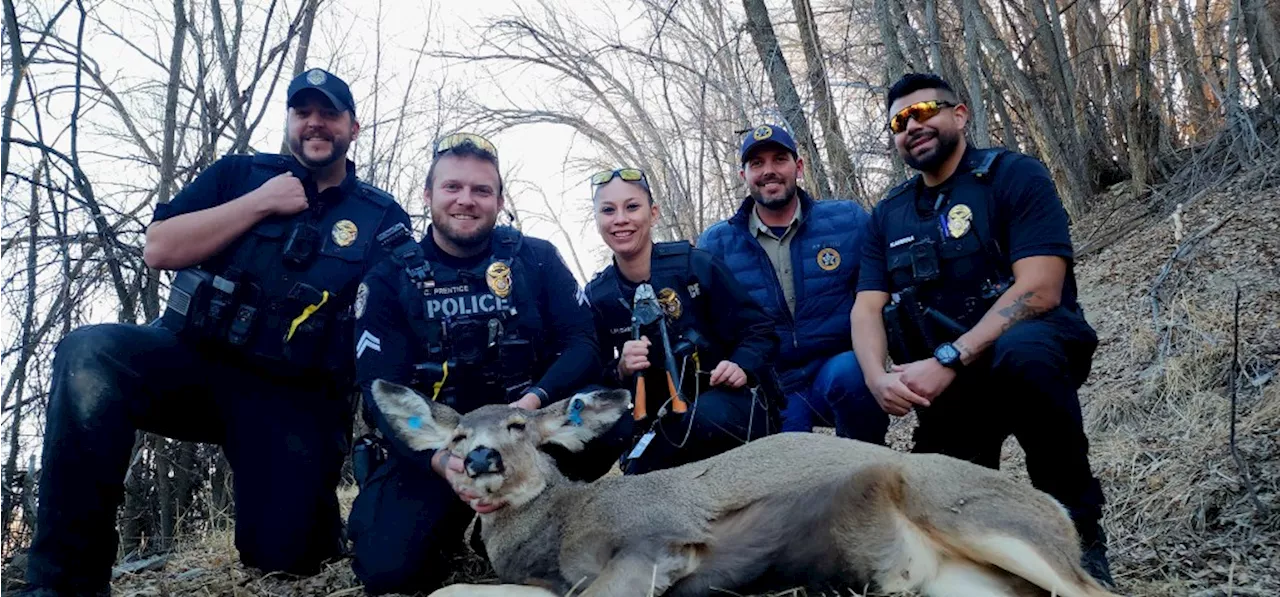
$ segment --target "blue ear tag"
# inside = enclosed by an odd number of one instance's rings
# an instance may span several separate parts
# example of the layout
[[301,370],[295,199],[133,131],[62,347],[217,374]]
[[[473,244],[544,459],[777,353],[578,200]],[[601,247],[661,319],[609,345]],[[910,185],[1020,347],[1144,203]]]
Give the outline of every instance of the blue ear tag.
[[582,409],[585,407],[585,402],[582,398],[576,397],[570,401],[568,412],[568,419],[571,424],[575,426],[581,426],[583,422],[581,414]]
[[421,417],[416,416],[412,416],[407,419],[407,423],[411,428],[416,429],[420,429],[422,425]]

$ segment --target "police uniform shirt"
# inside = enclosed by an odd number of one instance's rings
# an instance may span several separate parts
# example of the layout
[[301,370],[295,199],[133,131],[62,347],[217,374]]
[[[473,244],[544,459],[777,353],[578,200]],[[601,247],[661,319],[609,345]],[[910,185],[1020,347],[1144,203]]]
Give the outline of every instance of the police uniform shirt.
[[803,218],[801,204],[797,201],[796,208],[791,221],[784,227],[774,227],[766,225],[760,218],[757,211],[759,207],[755,206],[751,209],[749,225],[753,234],[770,259],[784,295],[788,308],[794,315],[796,304],[796,297],[791,255],[790,244]]
[[[399,223],[409,225],[408,215],[388,194],[361,189],[352,160],[345,160],[346,175],[339,185],[318,191],[311,172],[291,156],[251,155],[227,155],[212,164],[167,203],[156,206],[152,223],[218,206],[244,196],[258,187],[252,181],[265,181],[279,172],[289,171],[302,182],[309,208],[288,216],[273,215],[262,219],[224,249],[202,263],[200,267],[215,273],[222,272],[237,256],[237,250],[256,235],[275,242],[269,246],[279,249],[284,236],[298,222],[314,220],[322,236],[314,258],[299,271],[286,271],[281,256],[256,254],[245,273],[268,287],[286,288],[296,279],[330,292],[330,298],[316,313],[333,315],[351,308],[360,280],[385,254],[374,238],[383,231]],[[260,317],[250,343],[254,350],[267,354],[278,353],[284,336],[284,329],[295,314],[285,313],[275,318]],[[266,301],[279,301],[288,290],[267,293]],[[265,165],[255,165],[256,158],[275,158]],[[329,360],[351,364],[335,356]],[[267,329],[271,324],[281,329]]]
[[[511,265],[513,275],[523,275],[530,283],[514,285],[503,305],[537,310],[541,329],[521,331],[521,337],[539,345],[539,352],[556,358],[544,370],[534,372],[533,385],[547,393],[549,401],[561,400],[586,385],[599,382],[600,365],[592,318],[584,293],[553,245],[546,241],[526,236]],[[410,324],[401,294],[407,292],[410,300],[423,301],[421,291],[411,287],[402,265],[388,259],[375,266],[362,283],[356,305],[356,378],[370,404],[369,386],[378,378],[408,385],[414,378],[414,365],[429,361],[427,349]],[[426,259],[436,269],[481,270],[478,286],[486,286],[482,266],[492,258],[492,249],[472,257],[457,258],[439,249],[429,229],[420,244]],[[453,302],[445,302],[443,294],[435,307],[437,316],[476,311],[489,312],[493,294],[473,294]],[[453,405],[464,413],[484,404],[499,402],[504,396],[473,395],[461,390],[456,394],[468,402]],[[466,380],[464,375],[449,378],[444,384],[456,389]],[[432,387],[415,387],[420,392],[431,397]],[[535,296],[517,297],[523,291]],[[433,306],[424,303],[423,310]]]
[[[671,340],[674,344],[682,325],[691,325],[712,347],[700,350],[700,367],[707,372],[713,370],[720,360],[729,360],[752,375],[775,357],[778,341],[773,322],[735,279],[722,260],[706,251],[692,247],[689,259],[689,279],[696,281],[683,290],[670,293],[676,304],[665,303]],[[602,360],[607,362],[607,377],[616,379],[617,356],[623,344],[632,338],[629,314],[638,284],[627,279],[612,264],[587,286],[603,355]],[[652,324],[641,331],[651,342],[648,359],[652,370],[665,370],[663,350],[657,324]],[[605,309],[602,284],[616,284],[626,309]],[[666,387],[656,375],[647,377],[649,387],[659,395],[666,395]],[[656,291],[666,296],[659,281],[654,281]]]
[[[1007,152],[995,163],[993,180],[989,183],[993,209],[993,220],[991,228],[1008,266],[1021,259],[1033,256],[1059,256],[1072,263],[1073,251],[1067,217],[1049,172],[1038,159],[1015,152]],[[947,188],[958,175],[959,170],[949,180],[931,189],[917,177],[917,193],[904,193],[879,204],[873,210],[868,240],[864,246],[857,290],[891,292],[885,256],[891,244],[904,242],[905,239],[886,238],[885,212],[887,201],[907,201],[916,196],[916,211],[922,217],[937,217],[932,212],[939,191]],[[1065,308],[1074,309],[1076,305],[1076,287],[1070,268],[1063,288],[1061,303]],[[960,164],[968,164],[974,149],[970,146]],[[941,241],[942,230],[938,228],[936,241]]]

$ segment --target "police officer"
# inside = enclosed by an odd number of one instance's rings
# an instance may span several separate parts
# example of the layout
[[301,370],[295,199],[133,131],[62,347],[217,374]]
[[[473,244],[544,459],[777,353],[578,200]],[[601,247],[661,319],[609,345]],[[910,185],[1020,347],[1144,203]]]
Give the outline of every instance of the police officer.
[[115,516],[137,429],[177,439],[221,444],[235,476],[235,541],[244,565],[271,571],[312,574],[327,559],[341,554],[341,527],[336,490],[347,449],[350,420],[352,304],[366,267],[384,254],[373,240],[379,232],[409,219],[390,195],[358,180],[346,153],[359,130],[351,91],[339,77],[315,68],[294,79],[288,88],[287,139],[290,155],[230,155],[215,162],[167,204],[158,205],[147,231],[144,259],[151,268],[177,270],[163,318],[151,326],[112,324],[83,327],[66,336],[57,348],[44,438],[37,524],[26,577],[37,595],[106,594],[116,547]]
[[[480,496],[455,493],[447,477],[463,473],[463,461],[442,451],[423,456],[400,444],[377,411],[369,390],[373,381],[380,378],[414,387],[419,392],[464,413],[486,404],[505,403],[530,410],[567,397],[599,381],[601,367],[587,298],[552,245],[495,223],[505,201],[496,148],[487,140],[475,134],[456,133],[437,142],[424,193],[432,221],[421,242],[414,242],[407,229],[396,230],[382,238],[394,256],[373,269],[361,285],[355,306],[357,375],[369,414],[382,433],[387,458],[364,479],[350,516],[349,533],[354,543],[353,569],[370,593],[411,592],[437,587],[449,573],[446,556],[462,546],[462,534],[473,513],[466,503]],[[605,435],[576,454],[554,452],[563,473],[574,479],[594,479],[606,473],[623,448],[621,435]],[[475,511],[491,513],[504,505],[476,501]]]
[[722,259],[739,283],[772,320],[780,341],[775,368],[786,399],[781,431],[810,431],[815,423],[834,427],[839,436],[883,444],[889,418],[879,409],[864,384],[847,327],[858,273],[858,259],[869,214],[853,201],[817,201],[797,185],[804,163],[789,132],[779,126],[761,125],[745,135],[740,149],[741,175],[750,193],[733,216],[706,229],[697,245]]
[[[636,474],[707,458],[767,434],[771,429],[770,413],[759,383],[763,376],[768,384],[774,381],[766,369],[776,350],[777,340],[770,320],[738,285],[721,260],[685,241],[652,243],[652,228],[659,215],[645,172],[629,167],[598,172],[592,179],[596,225],[614,260],[586,286],[608,379],[634,392],[637,444],[626,457],[625,473]],[[670,390],[675,386],[682,390],[673,397]]]
[[[896,416],[915,410],[919,419],[914,448],[916,452],[939,452],[998,469],[1002,441],[1012,433],[1024,448],[1032,484],[1064,503],[1079,530],[1085,551],[1083,564],[1098,579],[1110,584],[1104,535],[1099,523],[1104,494],[1091,472],[1077,389],[1087,375],[1097,338],[1077,301],[1067,218],[1047,169],[1035,158],[1001,149],[977,149],[968,145],[963,131],[970,113],[947,83],[935,75],[909,74],[888,91],[889,125],[899,156],[920,174],[892,190],[872,213],[873,227],[865,249],[853,318],[855,346],[870,388],[885,411]],[[883,367],[888,352],[896,365],[887,373]]]

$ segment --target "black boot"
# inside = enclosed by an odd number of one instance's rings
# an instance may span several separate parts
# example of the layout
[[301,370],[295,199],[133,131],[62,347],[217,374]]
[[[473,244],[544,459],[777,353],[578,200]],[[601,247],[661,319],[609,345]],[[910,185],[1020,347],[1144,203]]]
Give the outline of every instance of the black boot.
[[1086,571],[1105,588],[1110,589],[1117,588],[1111,575],[1107,552],[1107,546],[1105,533],[1098,521],[1077,521],[1077,527],[1080,537],[1082,551],[1081,564]]

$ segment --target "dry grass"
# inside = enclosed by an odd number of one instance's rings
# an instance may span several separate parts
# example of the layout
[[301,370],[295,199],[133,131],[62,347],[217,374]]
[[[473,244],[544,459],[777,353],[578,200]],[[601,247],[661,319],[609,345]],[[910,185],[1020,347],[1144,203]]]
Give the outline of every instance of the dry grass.
[[[1142,226],[1111,246],[1089,255],[1076,269],[1088,318],[1099,331],[1100,345],[1091,377],[1082,394],[1095,471],[1102,480],[1108,499],[1105,524],[1111,537],[1113,569],[1124,594],[1161,596],[1280,595],[1280,383],[1280,188],[1261,191],[1228,188],[1207,196],[1180,214],[1187,237],[1231,215],[1231,220],[1206,237],[1173,266],[1161,285],[1158,316],[1152,318],[1151,286],[1177,244],[1168,219]],[[117,595],[363,595],[346,561],[335,562],[319,575],[302,580],[260,575],[237,564],[229,533],[214,533],[183,545],[161,570],[123,576],[112,585]],[[1235,283],[1241,288],[1238,448],[1251,473],[1259,500],[1270,509],[1265,515],[1254,509],[1228,445],[1231,419],[1229,389]],[[487,582],[494,577],[484,560],[470,554],[455,561],[454,581]],[[1025,477],[1021,449],[1010,439],[1005,450],[1005,469]],[[896,422],[889,435],[899,449],[909,445],[910,418]],[[1099,230],[1103,209],[1075,231]],[[346,489],[344,505],[354,497],[354,490]],[[801,590],[777,595],[805,595]]]

